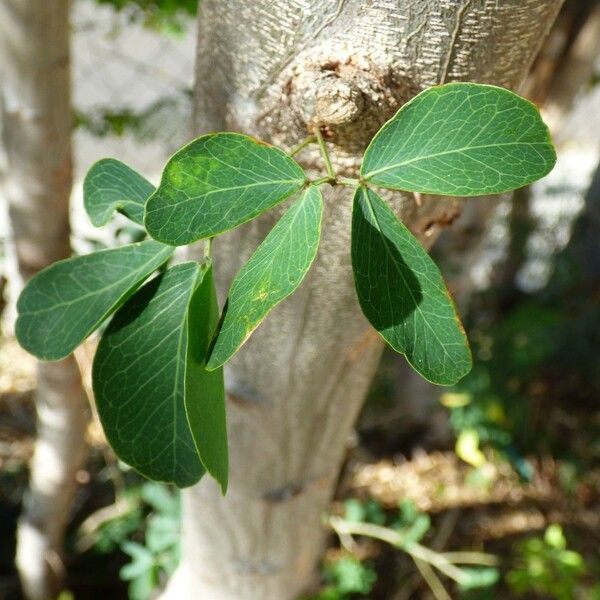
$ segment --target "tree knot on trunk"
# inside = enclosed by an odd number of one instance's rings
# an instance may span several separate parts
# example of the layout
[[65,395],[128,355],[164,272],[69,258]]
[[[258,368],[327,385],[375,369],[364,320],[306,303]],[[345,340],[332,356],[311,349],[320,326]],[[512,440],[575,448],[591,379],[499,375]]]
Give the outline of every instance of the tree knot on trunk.
[[260,125],[265,136],[284,146],[291,146],[318,127],[325,133],[327,140],[335,144],[338,151],[346,155],[355,155],[361,153],[382,124],[391,117],[400,105],[419,91],[417,87],[393,74],[392,66],[389,57],[370,48],[357,48],[345,41],[330,39],[300,54],[282,73],[278,80],[263,97]]

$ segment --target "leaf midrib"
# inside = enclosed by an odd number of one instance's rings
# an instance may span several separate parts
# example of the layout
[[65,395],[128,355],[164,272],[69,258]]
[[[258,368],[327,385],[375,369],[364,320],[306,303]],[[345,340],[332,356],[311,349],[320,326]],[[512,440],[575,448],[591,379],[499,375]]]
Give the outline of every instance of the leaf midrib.
[[[299,200],[300,204],[297,208],[297,210],[285,231],[281,239],[265,258],[256,265],[255,268],[262,267],[266,270],[270,270],[271,276],[275,261],[275,255],[289,239],[296,221],[302,216],[306,215],[307,211],[306,203],[308,202],[308,195],[312,191],[306,191],[307,195]],[[246,335],[241,343],[236,347],[239,348],[244,344],[260,323],[261,319],[251,329],[246,331]],[[230,322],[229,329],[234,326],[236,320],[240,321],[240,316],[238,313]],[[249,300],[237,305],[245,307],[252,304]],[[233,282],[230,297],[233,297],[233,292],[239,291],[234,288],[236,281]],[[284,297],[279,299],[276,303],[280,302],[290,295],[289,291]],[[222,332],[227,331],[224,327]],[[248,271],[243,275],[248,275]],[[254,287],[249,289],[255,289],[255,285]],[[303,272],[306,273],[308,269]],[[222,362],[219,366],[222,366]]]
[[[154,261],[156,256],[149,259],[134,271],[107,286],[95,291],[90,291],[72,300],[55,304],[49,307],[33,311],[25,311],[20,313],[20,316],[38,315],[76,304],[92,296],[96,296],[105,294],[109,290],[129,279],[133,277],[138,273],[146,268],[146,266]],[[167,249],[160,251],[166,253]]]
[[521,141],[517,142],[512,142],[493,144],[489,144],[473,146],[466,146],[440,152],[417,157],[410,159],[369,172],[363,177],[366,179],[371,179],[372,177],[381,173],[400,168],[420,161],[432,159],[441,156],[458,153],[463,153],[468,150],[475,150],[508,146],[519,146],[523,145],[528,146],[546,146],[547,142],[526,142]]
[[[209,196],[216,193],[223,193],[251,188],[261,186],[284,184],[289,184],[293,183],[299,185],[303,184],[304,179],[299,179],[279,180],[273,180],[257,182],[250,184],[231,187],[214,189],[198,195],[188,196],[185,199],[168,203],[168,208],[179,206],[181,204],[203,200]],[[148,215],[165,209],[164,205],[151,209],[145,209]],[[182,190],[177,190],[178,193],[186,193]]]

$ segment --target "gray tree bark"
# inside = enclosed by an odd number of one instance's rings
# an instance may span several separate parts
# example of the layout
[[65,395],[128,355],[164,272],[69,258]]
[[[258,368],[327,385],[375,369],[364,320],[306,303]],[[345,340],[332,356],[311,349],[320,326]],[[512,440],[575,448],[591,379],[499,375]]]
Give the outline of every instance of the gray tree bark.
[[[325,538],[319,521],[331,498],[349,436],[378,363],[382,344],[363,318],[355,298],[349,257],[351,197],[347,189],[327,189],[325,224],[318,258],[300,290],[273,311],[226,370],[232,479],[226,498],[221,498],[215,485],[207,480],[184,493],[182,564],[165,592],[165,597],[210,600],[286,600],[294,598],[309,584]],[[300,140],[315,126],[320,126],[331,143],[335,166],[341,174],[355,175],[363,148],[382,123],[403,103],[424,87],[451,80],[471,80],[518,89],[563,0],[393,0],[378,2],[363,0],[244,1],[201,0],[198,43],[196,133],[223,130],[243,131],[287,148]],[[427,247],[459,213],[461,200],[392,194],[399,215]],[[273,224],[280,210],[218,239],[216,246],[216,266],[222,300],[232,277]],[[318,169],[318,155],[308,150],[299,156],[306,167]]]
[[[25,280],[40,269],[71,254],[69,239],[69,201],[72,179],[71,133],[73,123],[70,104],[69,21],[69,0],[0,0],[0,97],[2,112],[3,136],[7,165],[3,188],[7,199],[20,274]],[[40,364],[35,398],[38,421],[38,437],[31,466],[30,485],[18,531],[17,566],[27,598],[44,600],[55,597],[60,588],[62,569],[61,557],[63,536],[75,487],[75,474],[84,459],[87,399],[81,385],[80,373],[72,356],[60,362]]]

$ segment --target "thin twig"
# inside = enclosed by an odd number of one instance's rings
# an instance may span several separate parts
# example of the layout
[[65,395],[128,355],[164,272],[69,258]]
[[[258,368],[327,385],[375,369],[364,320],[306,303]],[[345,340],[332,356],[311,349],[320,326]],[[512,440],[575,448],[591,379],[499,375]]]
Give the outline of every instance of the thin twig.
[[452,599],[433,569],[427,562],[415,558],[414,561],[417,568],[433,594],[436,600],[452,600]]
[[458,551],[454,552],[445,552],[440,555],[453,564],[473,564],[493,567],[498,565],[499,563],[498,557],[492,554],[472,551]]
[[458,521],[459,513],[459,509],[454,508],[446,512],[441,521],[441,523],[437,529],[437,532],[435,537],[431,544],[432,549],[439,551],[441,551],[447,543]]
[[96,540],[96,536],[99,529],[108,522],[124,516],[135,509],[137,502],[131,498],[123,498],[108,506],[102,508],[93,513],[85,519],[78,529],[78,537],[75,543],[76,550],[80,553],[84,552],[93,546]]
[[441,554],[430,549],[416,542],[406,540],[399,532],[388,528],[368,523],[346,521],[338,517],[332,516],[329,520],[330,525],[337,534],[361,535],[381,540],[401,549],[409,554],[415,559],[419,559],[435,567],[442,573],[458,583],[463,583],[466,577],[465,573]]

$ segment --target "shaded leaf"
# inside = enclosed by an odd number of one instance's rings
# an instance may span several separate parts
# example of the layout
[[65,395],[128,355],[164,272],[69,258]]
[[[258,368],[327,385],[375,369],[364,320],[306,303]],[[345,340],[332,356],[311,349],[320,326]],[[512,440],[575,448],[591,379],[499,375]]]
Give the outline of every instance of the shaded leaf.
[[352,229],[352,261],[356,288],[362,311],[373,326],[396,351],[404,354],[414,369],[431,382],[443,385],[450,385],[456,382],[470,370],[472,364],[470,351],[465,334],[438,268],[418,241],[398,219],[392,211],[374,191],[359,187],[354,198]]
[[189,262],[174,266],[142,287],[115,315],[102,337],[96,353],[93,368],[93,386],[98,411],[107,439],[119,458],[150,479],[174,483],[181,488],[199,481],[204,472],[190,429],[185,411],[186,368],[188,337],[188,309],[193,295],[201,281],[205,271],[196,263]]
[[470,196],[498,193],[521,187],[546,175],[554,167],[556,156],[549,134],[536,106],[508,90],[494,86],[469,83],[452,83],[427,89],[406,104],[380,129],[367,148],[361,169],[362,178],[386,188],[443,195]]
[[153,241],[145,241],[133,244],[76,257],[57,262],[38,273],[31,279],[19,297],[17,308],[19,314],[16,326],[16,335],[22,347],[42,360],[58,360],[68,355],[126,300],[133,291],[154,271],[166,262],[173,252],[173,248]]
[[206,270],[202,281],[192,299],[189,310],[185,404],[188,420],[198,453],[205,468],[219,483],[224,495],[227,489],[228,473],[228,454],[223,369],[219,368],[210,372],[206,370],[206,357],[209,343],[213,336],[219,319],[219,310],[213,276],[212,266]]
[[91,167],[86,176],[83,185],[84,207],[93,225],[99,227],[107,224],[117,210],[139,225],[143,226],[144,208],[146,201],[155,190],[154,186],[138,173],[123,163],[115,159],[108,158],[98,161]]
[[200,137],[177,152],[166,165],[159,188],[149,199],[146,207],[145,226],[150,235],[157,240],[174,245],[183,245],[224,232],[252,219],[301,189],[305,182],[305,175],[299,165],[282,151],[244,135],[233,133],[218,133]]

